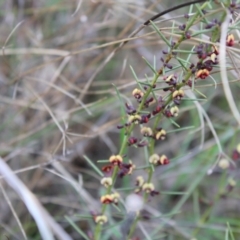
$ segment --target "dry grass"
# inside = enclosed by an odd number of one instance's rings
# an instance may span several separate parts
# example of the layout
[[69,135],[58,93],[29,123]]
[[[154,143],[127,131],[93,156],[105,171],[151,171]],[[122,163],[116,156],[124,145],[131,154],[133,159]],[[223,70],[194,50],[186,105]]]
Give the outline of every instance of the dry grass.
[[[100,208],[99,197],[102,191],[100,184],[101,177],[90,165],[85,155],[94,163],[118,152],[121,140],[119,132],[116,127],[120,122],[120,102],[114,87],[118,87],[123,101],[132,102],[130,94],[136,84],[129,66],[130,64],[141,80],[146,81],[145,74],[151,75],[151,71],[142,59],[142,55],[150,62],[160,63],[161,50],[165,48],[165,44],[150,27],[145,28],[136,36],[129,35],[147,19],[168,6],[168,1],[141,0],[137,1],[59,0],[25,0],[19,1],[9,0],[1,2],[0,43],[2,47],[0,65],[0,109],[1,119],[0,152],[0,196],[2,200],[0,204],[0,239],[54,239],[53,234],[59,239],[84,239],[73,226],[72,220],[87,236],[94,226],[93,220],[75,215],[89,216],[90,212]],[[221,69],[215,68],[212,74],[214,81],[210,78],[196,87],[207,97],[207,101],[191,102],[185,103],[178,121],[182,128],[191,126],[191,130],[176,132],[176,128],[169,122],[164,123],[164,127],[171,133],[166,141],[156,146],[156,151],[166,153],[173,159],[170,165],[156,170],[154,181],[162,193],[160,197],[155,197],[145,210],[156,218],[141,222],[138,227],[140,239],[152,239],[150,235],[152,231],[159,230],[163,239],[190,239],[196,229],[199,239],[216,239],[226,231],[226,223],[230,224],[237,240],[240,235],[238,218],[239,212],[239,190],[237,186],[228,198],[214,198],[226,187],[228,177],[234,177],[238,187],[239,174],[236,168],[228,172],[222,172],[215,166],[222,156],[229,158],[239,141],[239,80],[239,43],[232,48],[220,53]],[[158,23],[165,35],[176,39],[178,35],[171,30],[183,21],[182,9],[163,16]],[[197,36],[184,43],[184,49],[190,49],[199,42],[210,42],[206,34],[201,37]],[[131,150],[129,156],[141,166],[145,164],[144,151]],[[121,239],[121,234],[114,228],[107,230],[103,239]],[[141,170],[117,187],[134,187],[134,178],[140,173],[145,171]],[[113,226],[126,216],[116,212],[110,222]],[[131,40],[119,51],[115,48],[127,40]],[[189,92],[188,96],[202,98],[201,94]],[[223,34],[219,46],[223,44],[226,35]],[[175,215],[173,220],[163,214]],[[238,29],[234,29],[234,35],[239,36]],[[208,202],[213,202],[214,210]],[[123,195],[127,196],[128,192],[123,191]],[[211,170],[209,177],[206,172]],[[219,9],[213,9],[218,14]]]

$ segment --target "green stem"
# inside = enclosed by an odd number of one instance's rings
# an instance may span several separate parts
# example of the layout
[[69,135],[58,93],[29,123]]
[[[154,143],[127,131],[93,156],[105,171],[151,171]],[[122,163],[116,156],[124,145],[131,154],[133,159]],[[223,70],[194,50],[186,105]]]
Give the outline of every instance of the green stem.
[[[208,221],[208,220],[213,209],[216,205],[218,201],[221,199],[223,191],[222,192],[223,186],[224,184],[225,186],[226,178],[226,173],[225,171],[223,175],[222,173],[222,176],[220,182],[219,190],[213,201],[213,204],[207,209],[206,209],[201,218],[199,222],[199,227],[195,229],[192,235],[194,237],[196,237],[201,229],[201,226]],[[214,203],[215,205],[213,205]]]
[[[115,182],[117,177],[118,170],[118,166],[115,166],[112,174],[113,184],[113,185],[109,186],[107,190],[107,194],[110,194],[112,190],[112,188]],[[94,240],[99,240],[101,236],[101,232],[102,226],[100,223],[98,223],[95,229],[94,236]],[[107,208],[107,205],[106,204],[102,204],[102,207],[101,212],[103,216]]]
[[129,234],[128,233],[128,238],[125,240],[130,239],[134,232],[139,218],[137,216],[136,218],[132,224]]

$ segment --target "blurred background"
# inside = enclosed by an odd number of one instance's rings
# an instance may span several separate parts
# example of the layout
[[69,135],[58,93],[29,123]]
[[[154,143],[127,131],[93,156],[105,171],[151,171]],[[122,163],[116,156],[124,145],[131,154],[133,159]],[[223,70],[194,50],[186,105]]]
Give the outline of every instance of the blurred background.
[[[166,50],[166,45],[149,26],[145,28],[110,59],[112,51],[132,32],[151,16],[168,8],[187,1],[145,0],[13,0],[0,0],[0,56],[0,107],[1,121],[0,148],[1,156],[5,161],[55,219],[75,239],[83,239],[64,217],[69,216],[81,230],[90,235],[94,224],[92,220],[81,218],[81,215],[90,215],[91,204],[98,206],[102,189],[99,176],[84,157],[85,155],[100,168],[99,160],[109,159],[110,154],[118,154],[122,137],[117,127],[121,122],[121,102],[136,104],[131,96],[131,92],[137,85],[130,68],[131,65],[140,80],[146,81],[146,74],[151,77],[151,70],[143,60],[143,56],[158,69],[161,65],[162,50]],[[153,180],[161,194],[153,198],[149,204],[152,208],[147,214],[150,218],[144,220],[143,225],[148,233],[156,232],[150,239],[189,239],[192,235],[199,239],[222,239],[229,223],[236,239],[240,238],[239,205],[239,175],[237,162],[231,163],[230,169],[222,170],[217,166],[212,168],[222,157],[231,159],[239,141],[239,129],[229,109],[221,83],[218,65],[213,74],[214,81],[210,77],[197,84],[197,89],[208,98],[199,102],[208,115],[210,120],[203,119],[194,102],[185,100],[181,106],[181,112],[176,121],[181,127],[180,131],[169,121],[164,121],[161,126],[169,133],[166,140],[157,144],[156,151],[169,157],[172,164],[156,169]],[[23,202],[6,181],[0,180],[29,239],[41,239],[38,229]],[[22,233],[3,194],[0,190],[0,239],[23,239]],[[183,8],[162,16],[158,24],[168,36],[187,20],[182,16],[188,12],[190,8]],[[228,60],[229,75],[234,98],[239,108],[239,70],[237,69],[239,58],[235,52]],[[101,239],[122,239],[118,223],[125,217],[123,212],[111,221],[115,227],[106,229],[106,235]],[[143,149],[132,148],[127,155],[140,169],[146,162]],[[134,179],[140,174],[147,176],[144,170],[139,170],[118,183],[118,187],[134,187]],[[199,43],[193,39],[183,44],[182,49],[189,50]],[[229,194],[225,194],[229,185],[229,179],[234,179],[236,186]],[[170,217],[150,219],[152,213],[156,215],[172,213]],[[138,228],[135,239],[149,239]],[[219,155],[219,147],[216,143],[216,138],[220,143],[225,155]],[[220,14],[214,13],[209,19],[217,18]],[[132,191],[122,191],[123,198]],[[212,134],[211,125],[215,129],[217,137]],[[80,185],[81,192],[70,181]],[[208,32],[201,39],[209,40]],[[237,35],[238,31],[237,27],[231,31]],[[121,101],[114,86],[120,91]],[[187,55],[180,53],[181,58],[185,59]],[[214,172],[210,175],[205,174],[210,170]],[[239,48],[238,39],[235,48]],[[178,39],[172,35],[173,40]],[[201,99],[201,94],[196,94]],[[165,222],[170,218],[171,222]]]

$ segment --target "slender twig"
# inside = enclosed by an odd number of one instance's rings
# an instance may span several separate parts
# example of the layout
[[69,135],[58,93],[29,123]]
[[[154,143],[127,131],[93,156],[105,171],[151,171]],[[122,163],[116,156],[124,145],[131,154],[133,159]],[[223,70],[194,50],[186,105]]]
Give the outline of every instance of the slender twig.
[[240,114],[238,109],[233,98],[233,96],[228,82],[228,78],[226,70],[226,44],[227,32],[230,19],[230,14],[229,10],[226,9],[226,17],[224,22],[222,23],[221,28],[221,32],[219,57],[220,69],[221,77],[226,98],[233,115],[237,122],[240,127]]

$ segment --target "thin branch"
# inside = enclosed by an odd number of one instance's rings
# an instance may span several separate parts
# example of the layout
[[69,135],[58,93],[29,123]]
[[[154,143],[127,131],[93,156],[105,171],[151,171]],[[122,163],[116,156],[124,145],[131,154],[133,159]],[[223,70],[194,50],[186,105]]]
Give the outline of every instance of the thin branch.
[[224,92],[230,108],[234,117],[236,120],[239,126],[240,126],[240,115],[237,107],[233,98],[233,97],[229,84],[226,68],[226,42],[229,22],[230,22],[231,15],[228,9],[226,9],[226,17],[224,22],[222,23],[221,28],[220,46],[219,53],[219,58],[220,72],[223,85]]

